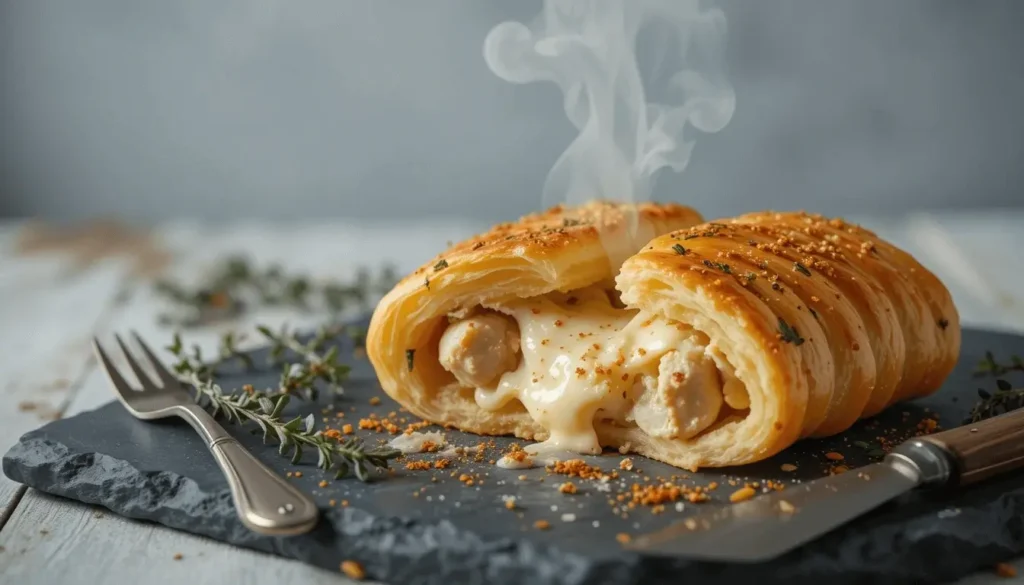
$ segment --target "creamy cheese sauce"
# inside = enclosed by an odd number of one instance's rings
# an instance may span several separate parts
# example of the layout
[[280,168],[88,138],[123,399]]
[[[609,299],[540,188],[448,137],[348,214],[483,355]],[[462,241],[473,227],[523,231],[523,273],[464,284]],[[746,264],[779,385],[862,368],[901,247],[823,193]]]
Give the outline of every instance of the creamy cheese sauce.
[[[520,345],[516,363],[487,387],[476,385],[474,398],[483,409],[496,410],[517,399],[523,404],[533,419],[550,433],[547,442],[527,448],[534,453],[561,450],[596,454],[602,451],[594,427],[594,419],[608,419],[624,424],[636,424],[651,435],[669,438],[691,438],[715,422],[723,403],[722,380],[698,333],[685,324],[640,311],[616,308],[604,289],[593,287],[567,293],[557,293],[486,308],[507,315],[517,323]],[[473,346],[451,340],[441,344],[442,364],[451,371],[459,371],[459,363],[445,347],[454,347],[466,355],[472,355]],[[492,344],[482,344],[480,351],[493,351]]]

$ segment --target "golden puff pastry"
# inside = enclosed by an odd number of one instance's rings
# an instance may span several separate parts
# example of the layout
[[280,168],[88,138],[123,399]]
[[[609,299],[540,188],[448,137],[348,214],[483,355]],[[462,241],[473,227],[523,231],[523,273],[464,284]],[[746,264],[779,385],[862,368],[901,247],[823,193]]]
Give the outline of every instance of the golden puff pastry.
[[[522,363],[521,345],[537,341],[521,334],[521,328],[511,316],[514,308],[534,316],[522,303],[532,301],[542,303],[557,295],[569,303],[571,291],[585,290],[598,293],[606,306],[614,301],[604,291],[611,291],[621,262],[639,250],[650,238],[704,221],[696,211],[680,205],[646,203],[635,205],[594,202],[574,208],[557,207],[495,228],[456,245],[409,275],[384,297],[372,317],[367,339],[367,352],[385,392],[412,412],[427,420],[482,434],[513,434],[522,438],[544,440],[550,433],[519,401],[508,400],[498,406],[486,400],[487,388],[494,388],[499,374]],[[553,328],[556,317],[543,324]]]
[[[386,392],[419,416],[469,431],[541,440],[551,447],[589,453],[613,446],[686,468],[745,464],[771,456],[802,437],[834,434],[894,402],[933,391],[951,371],[959,351],[959,319],[946,288],[911,257],[857,226],[800,213],[760,213],[679,229],[698,220],[696,213],[676,206],[639,206],[647,232],[665,233],[640,247],[628,228],[629,208],[595,204],[574,210],[553,210],[460,244],[398,285],[382,302],[371,323],[367,349]],[[608,247],[615,255],[635,253],[620,266],[605,255]]]
[[619,425],[607,426],[603,439],[610,445],[629,443],[636,452],[684,467],[737,465],[772,456],[802,437],[832,435],[846,430],[859,418],[874,415],[894,402],[935,392],[956,364],[960,346],[959,316],[944,284],[908,254],[878,238],[874,233],[846,222],[803,213],[760,212],[707,224],[659,237],[624,264],[616,281],[625,304],[689,324],[709,338],[708,352],[743,386],[748,408],[723,408],[717,426],[688,441],[675,441]]

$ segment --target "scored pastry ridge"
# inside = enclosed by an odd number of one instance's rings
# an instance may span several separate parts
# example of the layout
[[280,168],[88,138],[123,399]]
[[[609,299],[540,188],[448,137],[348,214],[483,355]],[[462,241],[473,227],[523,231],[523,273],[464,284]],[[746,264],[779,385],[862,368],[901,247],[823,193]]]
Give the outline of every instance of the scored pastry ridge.
[[[367,350],[385,391],[419,417],[472,432],[547,439],[585,451],[593,445],[624,448],[682,467],[738,465],[769,457],[802,437],[835,434],[895,401],[934,391],[952,369],[959,351],[959,319],[947,291],[935,277],[906,254],[859,227],[803,213],[762,212],[703,224],[697,212],[678,205],[642,204],[634,207],[597,202],[575,208],[554,208],[457,244],[402,281],[383,299],[371,322]],[[621,268],[607,255],[609,237],[623,243]],[[631,208],[642,221],[629,241]],[[540,400],[544,389],[559,402]],[[576,420],[558,410],[577,410]],[[565,360],[576,360],[575,376]],[[614,283],[619,293],[605,295]]]

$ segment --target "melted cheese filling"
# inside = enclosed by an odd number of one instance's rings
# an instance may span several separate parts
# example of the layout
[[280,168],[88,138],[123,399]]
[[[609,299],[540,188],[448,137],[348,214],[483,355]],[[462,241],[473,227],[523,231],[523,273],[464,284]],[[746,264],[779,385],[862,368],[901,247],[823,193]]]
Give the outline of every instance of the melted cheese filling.
[[529,451],[563,450],[595,454],[602,452],[593,422],[606,419],[625,426],[635,425],[654,437],[690,439],[716,422],[724,402],[734,408],[746,408],[749,404],[744,387],[731,374],[720,372],[720,361],[709,351],[706,337],[685,324],[635,310],[616,308],[605,290],[593,287],[566,293],[557,293],[487,308],[487,313],[469,316],[450,325],[441,338],[439,349],[441,362],[464,386],[475,388],[474,398],[482,409],[498,410],[513,400],[521,401],[533,419],[550,433],[545,444],[530,446]]

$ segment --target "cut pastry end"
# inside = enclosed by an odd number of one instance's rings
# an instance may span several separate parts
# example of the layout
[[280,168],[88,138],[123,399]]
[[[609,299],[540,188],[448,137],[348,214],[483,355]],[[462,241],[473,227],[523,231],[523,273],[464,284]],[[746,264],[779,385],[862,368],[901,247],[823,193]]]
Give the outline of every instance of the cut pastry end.
[[557,293],[474,308],[453,317],[440,337],[438,359],[460,387],[471,389],[477,406],[494,413],[516,402],[548,436],[544,444],[531,446],[530,451],[566,450],[595,455],[603,448],[595,425],[609,425],[624,429],[634,428],[659,439],[691,439],[714,427],[724,417],[740,417],[750,404],[749,396],[725,359],[711,350],[708,337],[686,324],[646,312],[623,307],[615,291],[593,286],[566,293]]

